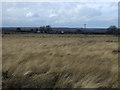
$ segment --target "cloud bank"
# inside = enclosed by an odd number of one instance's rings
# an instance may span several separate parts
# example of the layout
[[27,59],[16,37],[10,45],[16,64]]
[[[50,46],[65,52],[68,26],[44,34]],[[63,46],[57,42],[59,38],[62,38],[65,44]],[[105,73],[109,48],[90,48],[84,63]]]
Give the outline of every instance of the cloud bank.
[[111,25],[116,25],[117,27],[118,15],[118,6],[117,2],[19,2],[13,3],[15,2],[5,2],[3,3],[2,4],[2,20],[3,26],[35,26],[50,25],[54,27],[83,27],[83,24],[86,23],[88,27],[108,27]]

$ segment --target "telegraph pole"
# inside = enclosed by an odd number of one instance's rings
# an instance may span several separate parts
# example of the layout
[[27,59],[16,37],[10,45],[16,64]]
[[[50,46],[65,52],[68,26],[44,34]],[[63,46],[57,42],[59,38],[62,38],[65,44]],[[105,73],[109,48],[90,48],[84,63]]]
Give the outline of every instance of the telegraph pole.
[[86,24],[84,24],[84,29],[85,33],[87,33],[86,30]]
[[84,24],[84,29],[86,29],[86,24]]

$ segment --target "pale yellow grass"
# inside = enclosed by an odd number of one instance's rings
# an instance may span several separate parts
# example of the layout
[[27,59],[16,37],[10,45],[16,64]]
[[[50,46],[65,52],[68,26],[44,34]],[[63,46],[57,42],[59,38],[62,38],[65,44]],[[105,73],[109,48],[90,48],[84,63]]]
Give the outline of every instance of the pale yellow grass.
[[[118,54],[113,52],[113,50],[117,50],[118,48],[118,40],[117,36],[97,35],[50,35],[28,34],[22,34],[14,35],[10,34],[12,35],[4,35],[3,38],[3,45],[2,49],[3,53],[2,57],[3,59],[3,72],[8,71],[8,74],[9,78],[5,79],[3,79],[4,87],[19,87],[23,88],[27,87],[27,88],[31,87],[38,88],[49,88],[47,87],[56,88],[99,88],[101,87],[114,88],[118,87]],[[28,75],[30,76],[26,76],[26,74]]]

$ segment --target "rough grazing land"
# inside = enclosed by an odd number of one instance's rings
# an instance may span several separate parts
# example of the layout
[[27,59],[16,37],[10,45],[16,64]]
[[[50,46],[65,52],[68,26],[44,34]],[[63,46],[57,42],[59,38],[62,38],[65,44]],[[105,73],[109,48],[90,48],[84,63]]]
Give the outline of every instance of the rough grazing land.
[[3,46],[2,48],[3,52],[2,56],[3,74],[3,88],[19,88],[17,87],[24,88],[77,88],[113,88],[117,87],[118,83],[118,36],[102,35],[62,35],[32,34],[11,34],[9,35],[3,35]]

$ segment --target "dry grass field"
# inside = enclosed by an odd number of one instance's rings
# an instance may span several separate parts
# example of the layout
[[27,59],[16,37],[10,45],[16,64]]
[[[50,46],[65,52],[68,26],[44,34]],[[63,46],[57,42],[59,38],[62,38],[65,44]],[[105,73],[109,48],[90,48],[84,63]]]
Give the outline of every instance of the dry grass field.
[[56,35],[44,34],[12,34],[8,35],[3,35],[2,41],[2,60],[3,84],[3,88],[117,88],[118,86],[118,51],[117,53],[118,47],[118,38],[117,36],[107,35],[80,35],[78,34],[74,35],[54,34]]

